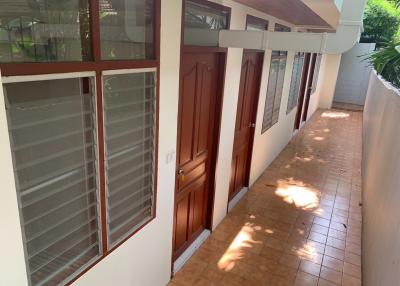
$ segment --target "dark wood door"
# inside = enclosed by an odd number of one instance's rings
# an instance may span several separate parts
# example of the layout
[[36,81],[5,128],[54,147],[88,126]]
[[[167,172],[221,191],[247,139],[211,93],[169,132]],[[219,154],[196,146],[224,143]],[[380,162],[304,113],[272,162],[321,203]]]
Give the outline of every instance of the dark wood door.
[[315,71],[316,65],[317,55],[315,52],[311,57],[311,61],[308,76],[307,87],[306,91],[304,107],[302,118],[302,122],[306,122],[308,115],[309,106],[310,102],[313,84],[313,82]]
[[231,200],[243,187],[248,186],[251,157],[257,108],[259,95],[264,53],[253,51],[245,51],[243,57],[237,112],[232,163],[231,172],[231,177],[229,195],[229,200]]
[[177,167],[175,202],[174,243],[174,261],[179,257],[207,226],[207,219],[210,208],[210,193],[213,187],[214,178],[215,152],[218,138],[217,134],[219,116],[219,112],[217,107],[222,94],[220,86],[223,61],[223,54],[210,52],[195,52],[182,54],[180,86],[180,94],[178,128]]
[[301,120],[303,112],[304,104],[304,100],[306,95],[308,79],[310,64],[311,55],[310,53],[306,53],[304,61],[304,64],[302,73],[302,77],[300,86],[297,110],[294,129],[296,130],[300,128]]

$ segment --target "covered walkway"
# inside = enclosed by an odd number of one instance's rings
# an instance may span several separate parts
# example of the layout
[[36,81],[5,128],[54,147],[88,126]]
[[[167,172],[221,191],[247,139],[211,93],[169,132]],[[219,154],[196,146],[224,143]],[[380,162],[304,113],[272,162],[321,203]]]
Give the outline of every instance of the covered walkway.
[[173,286],[200,285],[213,286],[278,285],[335,285],[356,286],[361,284],[361,145],[362,113],[338,110],[317,111],[314,116],[290,143],[253,186],[250,191],[218,227],[169,285]]

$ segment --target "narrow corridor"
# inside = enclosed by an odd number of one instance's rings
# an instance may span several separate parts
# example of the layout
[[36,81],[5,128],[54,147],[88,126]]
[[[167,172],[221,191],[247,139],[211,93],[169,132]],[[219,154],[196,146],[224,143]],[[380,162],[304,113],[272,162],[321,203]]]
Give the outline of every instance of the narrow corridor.
[[209,238],[171,282],[170,286],[204,285],[208,286],[265,285],[277,286],[284,285],[315,285],[324,286],[333,285],[356,286],[361,285],[361,147],[362,113],[338,110],[325,110],[317,112],[270,166],[242,200],[223,221]]

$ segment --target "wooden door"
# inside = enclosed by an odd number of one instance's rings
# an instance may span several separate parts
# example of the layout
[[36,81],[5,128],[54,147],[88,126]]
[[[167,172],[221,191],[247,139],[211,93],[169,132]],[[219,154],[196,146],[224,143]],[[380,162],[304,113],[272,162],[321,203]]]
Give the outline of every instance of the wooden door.
[[224,59],[223,54],[210,52],[183,53],[182,57],[181,68],[179,114],[178,123],[177,170],[176,182],[174,234],[174,261],[179,257],[207,226],[208,213],[210,209],[211,191],[213,190],[216,146],[218,145],[219,107],[219,101],[222,96],[221,87]]
[[310,53],[306,53],[304,61],[304,64],[302,73],[302,77],[300,86],[297,110],[294,129],[296,130],[300,128],[301,120],[303,112],[304,102],[307,86],[310,63],[311,54]]
[[257,108],[259,95],[264,53],[253,51],[245,51],[243,56],[239,94],[236,121],[232,164],[231,171],[231,177],[229,195],[229,200],[231,200],[243,187],[248,186],[251,157],[253,142]]
[[306,91],[304,107],[302,118],[302,122],[306,122],[307,120],[309,107],[311,96],[315,71],[316,65],[317,55],[315,52],[311,57],[311,61],[308,76],[307,87]]

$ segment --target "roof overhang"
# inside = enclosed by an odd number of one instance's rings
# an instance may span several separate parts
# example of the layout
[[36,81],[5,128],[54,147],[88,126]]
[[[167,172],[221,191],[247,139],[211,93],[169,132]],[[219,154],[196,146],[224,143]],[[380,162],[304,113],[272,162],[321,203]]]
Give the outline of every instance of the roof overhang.
[[350,50],[359,39],[363,28],[363,16],[366,0],[344,0],[338,27],[334,33],[317,33],[285,32],[259,31],[232,31],[226,30],[220,31],[219,42],[221,47],[232,47],[263,50],[275,50],[296,51],[311,52],[329,54],[338,54]]
[[338,5],[335,4],[335,0],[233,0],[236,2],[250,7],[290,23],[296,26],[312,29],[335,30],[338,26],[340,11],[339,13]]

